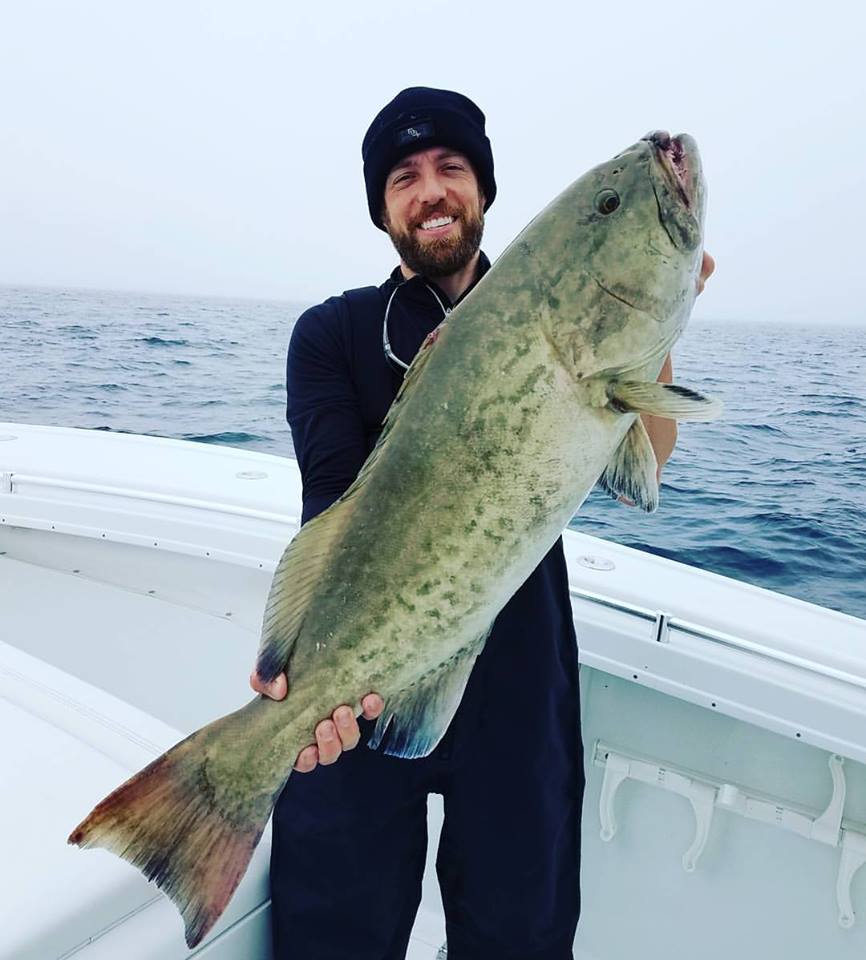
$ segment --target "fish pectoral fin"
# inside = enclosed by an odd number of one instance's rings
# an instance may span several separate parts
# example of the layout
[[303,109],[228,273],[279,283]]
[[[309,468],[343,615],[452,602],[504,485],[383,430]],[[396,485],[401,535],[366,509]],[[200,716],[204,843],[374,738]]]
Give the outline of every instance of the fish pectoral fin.
[[624,496],[647,512],[653,512],[658,508],[659,494],[657,477],[658,465],[646,430],[641,420],[637,418],[616,450],[612,459],[599,478],[599,485],[614,498]]
[[611,406],[622,412],[634,412],[678,420],[709,420],[720,416],[723,408],[721,401],[706,396],[692,389],[678,385],[653,382],[619,381],[614,380],[607,385],[607,393]]
[[418,758],[426,756],[435,748],[444,735],[460,703],[473,666],[490,632],[489,628],[464,649],[406,688],[387,698],[384,710],[377,722],[367,746],[375,751],[384,742],[383,754],[404,758]]
[[332,555],[334,546],[344,531],[354,507],[341,499],[303,526],[285,549],[275,571],[263,617],[260,643],[255,670],[263,681],[269,682],[286,670],[314,591]]

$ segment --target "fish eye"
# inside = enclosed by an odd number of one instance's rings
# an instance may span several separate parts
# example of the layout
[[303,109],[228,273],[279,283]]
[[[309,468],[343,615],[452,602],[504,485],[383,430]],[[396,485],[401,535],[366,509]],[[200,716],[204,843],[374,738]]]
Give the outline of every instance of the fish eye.
[[606,215],[613,213],[620,205],[620,197],[618,193],[611,189],[606,189],[599,192],[595,199],[595,204],[596,208],[601,214]]

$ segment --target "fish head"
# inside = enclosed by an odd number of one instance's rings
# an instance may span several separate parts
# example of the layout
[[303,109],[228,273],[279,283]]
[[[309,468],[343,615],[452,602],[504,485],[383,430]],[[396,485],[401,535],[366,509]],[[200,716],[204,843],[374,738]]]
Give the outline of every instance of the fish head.
[[545,246],[541,257],[557,309],[548,312],[549,333],[553,340],[567,345],[574,375],[579,379],[602,375],[619,376],[626,372],[656,377],[666,355],[684,328],[695,299],[702,257],[706,194],[698,145],[688,134],[673,136],[657,130],[592,170],[571,185],[549,208],[551,224],[538,233]]

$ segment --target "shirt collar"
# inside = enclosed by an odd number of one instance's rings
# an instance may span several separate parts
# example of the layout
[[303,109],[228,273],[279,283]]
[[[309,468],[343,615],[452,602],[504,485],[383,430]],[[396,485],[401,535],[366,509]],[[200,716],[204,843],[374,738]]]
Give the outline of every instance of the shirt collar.
[[468,295],[490,268],[491,264],[485,253],[481,251],[479,256],[478,273],[477,277],[461,295],[455,303],[451,303],[450,299],[441,289],[436,282],[419,275],[415,275],[408,280],[404,279],[400,266],[396,266],[383,286],[389,295],[397,287],[404,285],[409,290],[417,290],[424,291],[429,298],[429,288],[434,288],[437,296],[446,307],[453,308]]

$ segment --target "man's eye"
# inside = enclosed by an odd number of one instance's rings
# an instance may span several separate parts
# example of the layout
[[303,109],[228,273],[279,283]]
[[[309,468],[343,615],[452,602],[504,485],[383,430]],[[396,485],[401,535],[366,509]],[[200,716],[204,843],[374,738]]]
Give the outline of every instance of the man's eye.
[[465,169],[463,165],[458,163],[452,163],[445,165],[444,170],[452,170],[461,171]]

